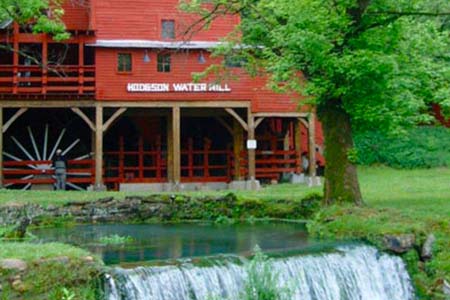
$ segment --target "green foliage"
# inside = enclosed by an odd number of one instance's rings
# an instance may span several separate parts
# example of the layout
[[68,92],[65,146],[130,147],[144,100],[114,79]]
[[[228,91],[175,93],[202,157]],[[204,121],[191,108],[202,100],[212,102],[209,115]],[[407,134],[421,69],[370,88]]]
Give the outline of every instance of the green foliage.
[[[252,74],[266,73],[270,75],[272,88],[281,92],[294,91],[307,97],[310,103],[318,106],[318,111],[329,102],[336,103],[350,115],[354,126],[358,128],[382,128],[387,130],[402,126],[430,120],[426,107],[429,102],[445,104],[450,102],[450,88],[449,17],[450,5],[448,1],[436,0],[331,1],[313,0],[288,1],[284,0],[242,0],[234,1],[212,0],[213,5],[204,6],[199,0],[184,0],[180,7],[186,11],[200,13],[208,26],[220,13],[240,13],[243,21],[227,39],[229,43],[215,50],[215,54],[226,57],[235,56],[246,60],[245,68]],[[300,71],[304,74],[307,81],[298,76]],[[246,46],[236,48],[237,44]]]
[[254,250],[255,252],[254,256],[246,267],[247,279],[245,283],[244,292],[240,299],[245,300],[286,300],[291,299],[289,290],[285,288],[278,288],[278,274],[273,269],[272,262],[261,250],[258,246]]
[[105,236],[100,238],[99,241],[101,244],[108,245],[120,245],[132,243],[134,242],[134,238],[130,236],[122,236],[115,234],[107,236]]
[[253,198],[241,197],[237,197],[233,194],[229,194],[221,198],[209,196],[199,197],[194,197],[184,196],[182,201],[178,201],[172,205],[164,207],[165,220],[175,221],[182,220],[208,220],[220,223],[226,223],[253,218],[305,219],[311,216],[320,208],[320,203],[322,198],[318,193],[306,194],[305,199],[269,199],[265,200]]
[[418,127],[397,135],[390,135],[377,131],[372,131],[355,134],[355,143],[358,154],[358,163],[364,165],[383,164],[391,167],[412,169],[413,168],[430,168],[435,167],[450,166],[450,129],[442,127]]
[[[362,191],[368,206],[364,207],[340,206],[333,206],[322,209],[307,225],[308,230],[313,237],[328,239],[340,239],[361,240],[369,242],[383,249],[383,237],[387,234],[414,234],[416,238],[416,249],[402,256],[408,266],[408,270],[414,281],[420,299],[445,299],[442,293],[442,279],[450,280],[450,227],[450,202],[447,197],[450,193],[450,187],[447,182],[450,175],[450,169],[416,170],[395,170],[387,168],[360,168],[361,173]],[[425,263],[420,261],[418,254],[427,234],[433,232],[437,239],[433,249],[433,258]]]
[[24,290],[20,291],[12,289],[11,282],[7,279],[18,274],[4,273],[0,272],[0,283],[2,286],[2,291],[0,299],[9,299],[58,300],[91,300],[102,299],[100,293],[100,282],[102,263],[97,259],[91,260],[86,260],[90,253],[81,249],[67,245],[56,243],[42,244],[20,243],[0,242],[0,259],[7,258],[14,258],[21,259],[27,262],[28,266],[27,270],[21,273],[21,279],[24,285]]
[[62,0],[2,0],[0,3],[0,21],[8,20],[12,20],[19,23],[19,25],[26,25],[31,26],[33,33],[46,33],[52,35],[55,40],[59,41],[70,38],[70,34],[66,32],[66,28],[61,19],[62,15],[64,14],[64,10],[61,8]]

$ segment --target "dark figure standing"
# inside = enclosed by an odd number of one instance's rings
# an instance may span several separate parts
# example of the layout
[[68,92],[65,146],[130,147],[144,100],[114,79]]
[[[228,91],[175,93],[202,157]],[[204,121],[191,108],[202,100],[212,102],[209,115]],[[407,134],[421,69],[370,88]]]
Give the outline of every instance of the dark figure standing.
[[57,190],[65,190],[66,188],[67,169],[67,165],[66,160],[62,154],[62,150],[58,149],[56,152],[56,155],[53,161],[53,165],[55,170],[56,183],[55,188]]

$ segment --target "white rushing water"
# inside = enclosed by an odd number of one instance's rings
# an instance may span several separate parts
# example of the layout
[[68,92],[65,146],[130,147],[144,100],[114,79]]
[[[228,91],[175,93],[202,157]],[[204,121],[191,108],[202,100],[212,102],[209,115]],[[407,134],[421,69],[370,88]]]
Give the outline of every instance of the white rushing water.
[[[289,290],[289,299],[296,300],[411,300],[415,298],[411,282],[403,262],[400,258],[380,253],[374,248],[365,246],[339,248],[338,252],[317,255],[297,256],[271,260],[271,268],[276,275],[279,289]],[[149,267],[139,267],[135,269],[115,269],[114,274],[108,278],[107,287],[107,300],[205,300],[216,299],[239,300],[247,277],[245,266],[229,261],[203,267],[186,264],[175,266]]]

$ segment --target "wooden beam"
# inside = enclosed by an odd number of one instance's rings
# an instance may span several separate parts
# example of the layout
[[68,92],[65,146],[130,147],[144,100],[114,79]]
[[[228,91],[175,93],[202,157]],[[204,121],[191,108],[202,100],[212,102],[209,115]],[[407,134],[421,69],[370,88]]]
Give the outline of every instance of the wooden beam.
[[308,118],[308,123],[309,125],[308,130],[309,152],[309,175],[312,181],[310,182],[315,182],[316,172],[316,155],[315,134],[315,117],[314,113],[311,113]]
[[[7,108],[61,108],[84,107],[95,107],[97,103],[93,100],[80,100],[76,101],[72,100],[0,100],[0,107]],[[123,107],[123,102],[122,105]]]
[[3,133],[5,133],[14,122],[23,114],[29,109],[27,108],[20,108],[3,126]]
[[14,64],[13,73],[13,94],[17,94],[18,92],[18,74],[19,56],[19,35],[20,31],[19,26],[17,22],[14,22],[13,27],[13,49],[14,47],[13,56],[13,66]]
[[[67,100],[62,99],[50,100],[11,100],[5,99],[0,101],[0,107],[11,108],[20,108],[24,107],[33,108],[60,108],[83,107],[95,107],[99,105],[105,108],[119,108],[124,107],[124,101],[107,100],[103,101],[91,100]],[[131,108],[171,108],[175,106],[186,108],[226,108],[230,107],[239,108],[250,108],[250,101],[173,101],[169,100],[167,101],[126,101],[126,107]]]
[[123,107],[115,111],[115,112],[105,123],[103,126],[103,132],[106,132],[115,120],[121,116],[127,109],[128,108]]
[[48,74],[48,68],[47,70],[48,62],[48,35],[45,34],[43,38],[42,47],[42,79],[41,83],[42,85],[42,89],[41,93],[44,95],[47,94]]
[[[256,189],[256,150],[254,149],[248,149],[248,175],[251,187],[252,190]],[[248,140],[254,140],[255,138],[255,129],[254,118],[250,109],[249,109],[247,113],[248,130],[247,132]]]
[[[192,99],[188,101],[174,101],[170,100],[164,101],[126,101],[126,107],[158,108],[171,108],[177,106],[183,108],[225,108],[229,107],[240,108],[246,108],[250,107],[250,101],[197,101]],[[124,107],[124,101],[113,101],[108,100],[106,101],[102,101],[102,107]]]
[[261,117],[257,119],[256,118],[255,125],[255,129],[264,121],[265,117]]
[[215,119],[227,130],[230,134],[231,135],[233,136],[234,132],[233,133],[233,129],[222,117],[216,116]]
[[99,104],[96,108],[95,141],[95,183],[94,190],[100,190],[104,189],[103,180],[103,122],[103,109]]
[[85,121],[85,122],[89,127],[92,131],[96,131],[96,126],[90,119],[80,108],[76,107],[73,107],[70,109],[82,119]]
[[263,112],[259,113],[253,113],[254,117],[274,117],[289,118],[308,117],[309,113],[297,112]]
[[305,127],[306,128],[310,127],[309,126],[309,125],[308,121],[303,118],[298,118],[298,119]]
[[166,162],[167,168],[167,173],[168,181],[172,183],[174,182],[173,165],[173,121],[172,123],[173,114],[171,113],[167,115],[167,164]]
[[172,122],[173,154],[173,181],[176,186],[180,185],[181,173],[181,160],[180,129],[180,123],[181,119],[180,112],[180,107],[175,106],[172,110]]
[[235,111],[231,108],[225,108],[225,111],[228,113],[238,121],[244,129],[244,130],[248,131],[249,129],[248,125]]
[[301,156],[302,152],[301,145],[301,119],[297,119],[297,120],[294,124],[294,138],[295,150],[298,161],[298,162],[296,165],[296,173],[299,174],[301,173]]
[[233,144],[234,166],[234,180],[242,180],[241,172],[242,162],[241,155],[244,149],[244,134],[242,126],[241,126],[237,120],[233,119]]

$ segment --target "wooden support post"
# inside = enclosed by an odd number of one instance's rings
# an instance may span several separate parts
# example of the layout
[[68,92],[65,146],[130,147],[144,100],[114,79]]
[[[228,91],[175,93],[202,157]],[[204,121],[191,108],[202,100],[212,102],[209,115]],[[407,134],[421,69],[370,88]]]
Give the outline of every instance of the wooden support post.
[[95,183],[94,190],[104,190],[103,179],[103,107],[97,104],[96,108],[95,139]]
[[18,92],[18,73],[19,57],[19,53],[20,49],[19,48],[19,26],[17,22],[14,22],[13,29],[13,81],[13,94],[17,94]]
[[[256,189],[256,150],[254,149],[248,149],[248,178],[250,182],[250,186],[252,190]],[[255,138],[255,129],[254,118],[250,109],[249,107],[247,115],[248,133],[248,140],[254,140]]]
[[0,107],[0,188],[3,188],[3,107]]
[[90,119],[80,108],[76,107],[72,107],[71,110],[81,118],[89,127],[92,131],[96,131],[95,125]]
[[308,118],[308,130],[309,152],[309,175],[312,183],[316,182],[315,181],[316,173],[316,155],[315,134],[315,117],[314,113],[311,113]]
[[139,138],[138,147],[138,159],[139,167],[138,176],[141,181],[144,177],[144,142],[142,136]]
[[20,108],[8,121],[7,120],[3,126],[2,131],[4,134],[14,122],[23,114],[29,109],[27,108]]
[[82,37],[79,37],[78,50],[79,61],[78,62],[78,94],[80,95],[84,93],[84,41]]
[[156,143],[156,155],[155,159],[156,169],[156,177],[159,183],[161,181],[162,175],[161,153],[161,137],[162,136],[158,135]]
[[42,82],[41,80],[42,88],[42,93],[44,96],[47,92],[48,76],[48,67],[47,69],[48,61],[48,36],[44,35],[42,46]]
[[119,167],[118,174],[119,180],[120,182],[124,182],[125,175],[124,168],[124,163],[125,159],[124,152],[124,136],[121,135],[119,138]]
[[238,113],[231,108],[225,108],[225,111],[230,114],[233,118],[239,122],[246,131],[248,130],[248,123],[247,123],[240,117]]
[[194,176],[194,168],[193,170],[194,164],[194,159],[193,150],[194,152],[193,145],[193,140],[194,139],[190,138],[188,140],[188,177],[191,178]]
[[294,141],[296,157],[296,173],[299,174],[301,173],[301,156],[302,152],[301,145],[301,129],[302,123],[298,118],[297,120],[294,124],[295,128],[294,129]]
[[242,180],[241,167],[242,167],[241,162],[241,155],[244,149],[243,131],[243,127],[241,125],[238,121],[234,119],[233,122],[233,145],[234,167],[234,180]]
[[166,162],[167,170],[167,177],[168,181],[172,183],[174,182],[173,165],[173,151],[174,153],[173,146],[173,124],[172,120],[173,116],[171,112],[170,114],[167,115],[167,164]]
[[209,167],[209,159],[210,141],[206,138],[204,139],[204,143],[203,164],[203,168],[204,170],[203,175],[206,179],[207,178],[210,176]]
[[[290,158],[290,154],[288,154],[288,152],[290,149],[290,143],[291,131],[290,120],[289,122],[289,126],[287,126],[287,131],[286,129],[285,135],[283,141],[283,151],[285,151],[284,158],[285,160],[289,160]],[[285,166],[285,168],[290,168],[290,163],[286,163]]]
[[172,108],[172,136],[171,136],[173,143],[173,182],[176,187],[180,184],[181,174],[181,159],[180,130],[181,126],[180,125],[181,120],[180,109],[179,105]]
[[95,130],[91,130],[91,155],[90,157],[92,161],[91,166],[91,186],[94,187],[95,185],[95,161],[96,143],[96,134]]

